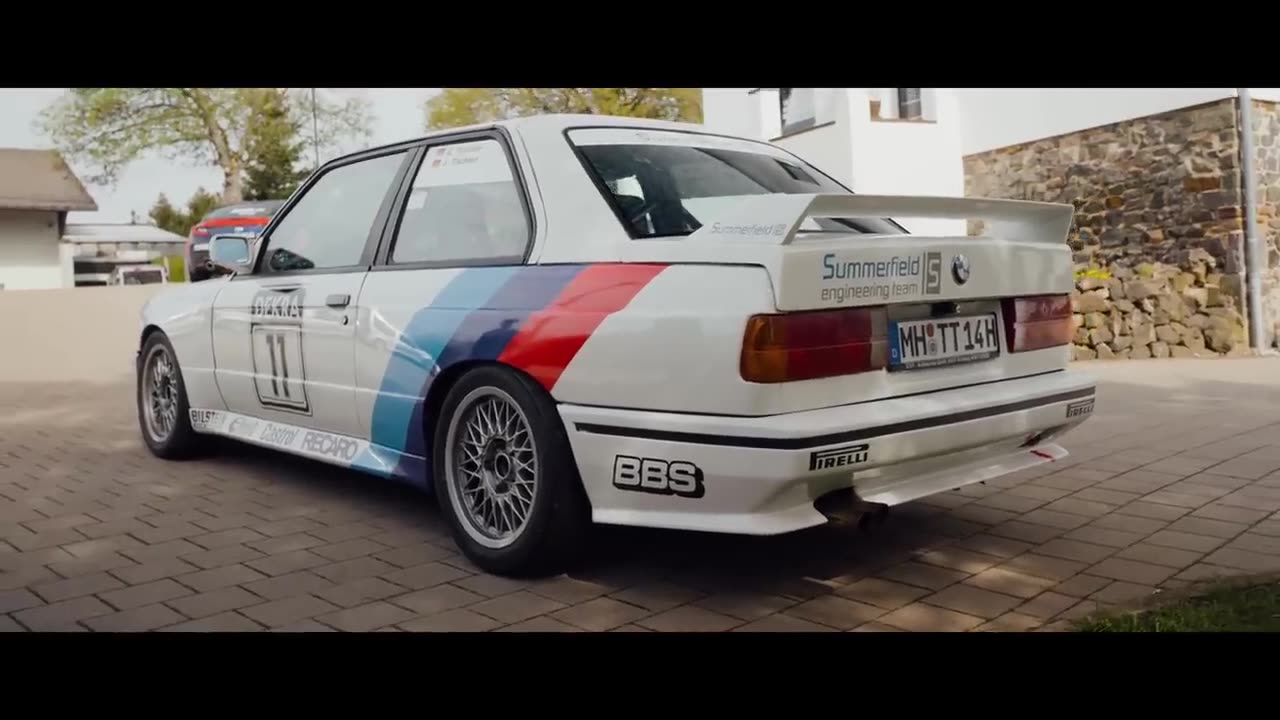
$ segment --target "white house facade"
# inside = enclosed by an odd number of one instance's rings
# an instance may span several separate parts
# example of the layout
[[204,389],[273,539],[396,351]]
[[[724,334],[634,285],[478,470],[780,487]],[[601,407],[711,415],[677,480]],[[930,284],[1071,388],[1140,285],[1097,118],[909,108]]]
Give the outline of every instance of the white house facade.
[[[1280,88],[704,88],[704,124],[713,131],[763,138],[796,153],[860,193],[970,196],[1073,203],[1076,223],[1068,240],[1075,254],[1078,274],[1076,357],[1081,359],[1192,357],[1263,351],[1280,343]],[[912,232],[961,231],[959,226],[935,227],[931,221],[904,220]]]
[[[865,194],[916,194],[958,196],[965,192],[960,129],[955,96],[951,91],[935,88],[703,88],[703,125],[711,131],[767,140],[798,155],[853,190]],[[923,233],[963,231],[963,222],[902,218],[901,222],[913,232]]]
[[68,211],[97,211],[97,205],[60,155],[53,151],[0,148],[0,291],[74,287],[74,248],[63,241]]

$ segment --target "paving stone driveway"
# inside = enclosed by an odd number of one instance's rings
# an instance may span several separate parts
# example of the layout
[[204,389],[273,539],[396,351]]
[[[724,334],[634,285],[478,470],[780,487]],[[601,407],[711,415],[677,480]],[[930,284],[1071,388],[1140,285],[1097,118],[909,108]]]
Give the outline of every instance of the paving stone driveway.
[[430,499],[331,467],[247,448],[196,463],[165,463],[148,456],[137,438],[130,384],[0,384],[0,631],[264,630],[429,631],[438,630],[749,631],[1018,630],[1061,627],[1068,618],[1208,576],[1280,569],[1280,359],[1099,362],[1084,366],[1103,379],[1096,417],[1065,442],[1073,456],[1049,468],[896,508],[886,523],[872,533],[826,528],[781,538],[755,539],[616,529],[605,530],[580,573],[526,584],[479,573],[457,554]]

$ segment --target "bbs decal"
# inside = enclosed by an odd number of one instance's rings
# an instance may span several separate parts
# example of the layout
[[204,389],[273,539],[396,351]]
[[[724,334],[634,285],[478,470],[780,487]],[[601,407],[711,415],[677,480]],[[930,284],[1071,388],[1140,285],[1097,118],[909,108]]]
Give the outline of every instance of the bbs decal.
[[702,498],[705,493],[703,470],[688,461],[667,461],[661,459],[616,455],[613,471],[613,486],[621,490],[641,492],[694,499]]

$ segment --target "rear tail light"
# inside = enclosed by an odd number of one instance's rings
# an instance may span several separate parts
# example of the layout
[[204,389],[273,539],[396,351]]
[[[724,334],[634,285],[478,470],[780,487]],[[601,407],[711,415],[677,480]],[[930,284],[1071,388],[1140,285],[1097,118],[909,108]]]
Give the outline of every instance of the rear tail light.
[[1074,332],[1069,295],[1045,295],[1002,299],[1002,308],[1007,346],[1010,352],[1023,352],[1070,344]]
[[209,230],[204,227],[197,227],[192,230],[194,236],[205,237],[209,235]]
[[741,377],[749,382],[772,383],[822,378],[883,369],[888,361],[886,309],[879,307],[751,316],[747,323],[740,364]]

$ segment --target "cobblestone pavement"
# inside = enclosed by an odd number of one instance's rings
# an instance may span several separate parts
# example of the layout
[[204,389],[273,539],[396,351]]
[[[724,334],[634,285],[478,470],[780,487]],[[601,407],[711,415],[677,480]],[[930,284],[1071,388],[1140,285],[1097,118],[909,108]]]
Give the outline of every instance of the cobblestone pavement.
[[0,631],[301,630],[767,631],[1012,630],[1062,627],[1069,618],[1208,576],[1280,570],[1280,359],[1098,362],[1084,366],[1103,380],[1096,417],[1064,442],[1073,455],[1050,467],[895,508],[886,523],[871,532],[826,528],[779,538],[742,538],[606,528],[581,572],[548,580],[521,582],[480,574],[458,555],[430,498],[353,473],[246,447],[205,460],[171,464],[150,457],[138,441],[130,384],[0,384]]

